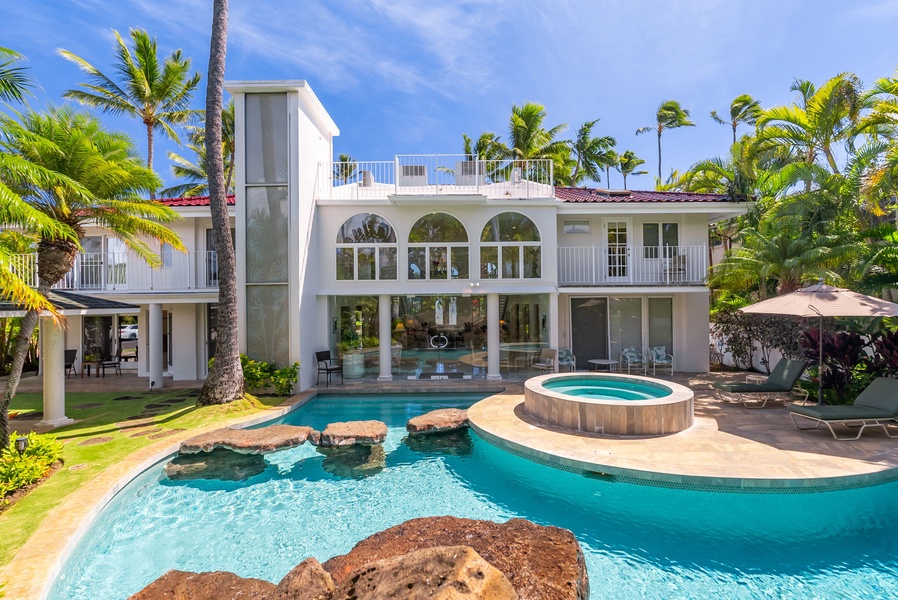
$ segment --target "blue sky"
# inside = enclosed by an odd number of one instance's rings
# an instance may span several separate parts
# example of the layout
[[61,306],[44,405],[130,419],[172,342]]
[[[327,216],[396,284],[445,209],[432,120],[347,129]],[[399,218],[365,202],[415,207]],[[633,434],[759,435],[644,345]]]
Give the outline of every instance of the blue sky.
[[[462,132],[474,137],[488,129],[505,137],[511,105],[534,100],[547,106],[547,125],[569,124],[563,138],[572,138],[582,121],[601,118],[595,133],[616,137],[619,151],[635,150],[651,174],[657,171],[656,140],[653,134],[635,137],[636,128],[652,124],[659,103],[674,98],[690,111],[698,127],[665,132],[663,143],[665,177],[672,168],[684,170],[698,160],[724,154],[731,139],[730,129],[712,122],[709,111],[726,112],[733,97],[748,92],[767,106],[790,102],[789,86],[795,77],[819,83],[842,71],[856,72],[866,84],[895,73],[898,58],[893,34],[898,24],[898,0],[675,0],[552,0],[454,0],[340,0],[231,0],[227,79],[306,79],[343,132],[335,141],[335,153],[348,153],[360,160],[388,160],[395,154],[462,152]],[[31,103],[35,107],[62,103],[62,93],[84,80],[76,67],[55,54],[57,48],[69,49],[111,75],[114,41],[112,31],[143,27],[158,38],[162,54],[180,47],[202,74],[207,66],[212,0],[29,0],[0,0],[5,25],[0,32],[0,44],[23,53],[43,89]],[[144,153],[145,135],[141,123],[103,117],[110,127],[128,131]],[[175,145],[159,141],[155,168],[172,183],[165,152]],[[651,189],[653,176],[639,176],[627,182],[632,189]],[[620,175],[611,173],[611,187],[621,187]],[[203,105],[202,92],[195,100],[197,108]]]

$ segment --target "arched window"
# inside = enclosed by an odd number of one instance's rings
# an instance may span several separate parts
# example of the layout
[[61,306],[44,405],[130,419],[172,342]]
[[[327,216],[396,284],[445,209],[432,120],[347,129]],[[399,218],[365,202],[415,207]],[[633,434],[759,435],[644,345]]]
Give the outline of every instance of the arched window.
[[346,220],[340,228],[336,237],[336,280],[397,280],[397,241],[395,233],[389,222],[379,215],[371,213],[360,213]]
[[481,236],[481,278],[491,279],[541,278],[541,247],[539,231],[531,219],[524,215],[516,212],[505,212],[492,217],[484,227]]
[[469,253],[467,232],[463,224],[456,218],[446,213],[434,212],[421,217],[412,227],[409,234],[408,261],[408,279],[436,280],[455,279],[469,279]]

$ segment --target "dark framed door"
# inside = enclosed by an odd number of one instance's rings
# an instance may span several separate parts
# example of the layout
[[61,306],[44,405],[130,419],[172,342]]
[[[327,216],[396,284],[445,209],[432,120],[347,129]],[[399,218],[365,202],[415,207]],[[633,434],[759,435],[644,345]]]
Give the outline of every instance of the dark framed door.
[[590,365],[587,360],[594,359],[608,359],[608,303],[607,298],[571,298],[571,333],[572,353],[576,356],[577,370],[589,370]]

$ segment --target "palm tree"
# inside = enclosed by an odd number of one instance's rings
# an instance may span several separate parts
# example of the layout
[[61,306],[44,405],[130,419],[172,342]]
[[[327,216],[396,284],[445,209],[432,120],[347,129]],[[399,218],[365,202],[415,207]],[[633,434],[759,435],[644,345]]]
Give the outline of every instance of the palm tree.
[[620,158],[618,154],[615,150],[609,150],[607,153],[607,160],[603,166],[605,170],[606,176],[606,184],[609,189],[611,188],[610,177],[610,172],[611,168],[617,169],[617,166],[619,163]]
[[509,142],[507,146],[507,158],[514,160],[525,160],[548,159],[552,160],[556,177],[564,173],[570,161],[570,154],[567,142],[555,139],[568,125],[562,124],[546,129],[542,126],[547,115],[544,106],[537,103],[526,103],[520,106],[513,105],[509,123]]
[[351,179],[355,176],[358,166],[356,161],[351,155],[345,154],[339,154],[337,163],[334,167],[334,179],[340,181],[345,185]]
[[585,122],[578,130],[576,138],[570,145],[571,152],[576,162],[571,175],[572,184],[577,185],[587,179],[597,182],[601,181],[600,174],[603,167],[610,166],[611,157],[609,153],[613,153],[613,148],[616,144],[616,140],[611,136],[597,137],[592,137],[592,130],[599,119]]
[[230,402],[243,396],[244,380],[239,354],[236,257],[231,237],[221,150],[221,125],[220,120],[226,55],[228,20],[228,0],[213,0],[213,8],[206,102],[206,115],[214,115],[206,121],[207,167],[211,211],[218,258],[219,275],[218,336],[216,343],[216,355],[202,388],[198,403],[206,405]]
[[[204,195],[208,193],[208,179],[206,168],[205,126],[198,126],[190,125],[185,127],[190,133],[190,143],[186,146],[194,152],[196,158],[194,162],[173,152],[168,152],[168,158],[174,163],[171,167],[173,175],[181,179],[188,179],[187,183],[179,184],[165,189],[160,192],[163,196],[183,197],[188,196]],[[222,111],[222,153],[224,161],[225,177],[225,186],[230,194],[234,191],[233,178],[235,154],[235,114],[234,102],[232,98]]]
[[665,181],[656,178],[655,183],[655,191],[685,191],[688,183],[688,173],[683,173],[681,174],[679,170],[673,169]]
[[[133,151],[133,143],[126,135],[106,131],[94,117],[65,109],[53,109],[44,114],[27,111],[16,121],[7,117],[2,120],[3,131],[2,150],[23,163],[33,164],[33,171],[52,173],[55,179],[69,183],[56,188],[52,182],[33,178],[31,172],[23,170],[15,185],[22,199],[38,211],[75,234],[71,238],[43,237],[37,242],[38,290],[43,296],[73,268],[87,222],[115,234],[129,249],[152,265],[159,265],[159,254],[148,242],[152,240],[167,243],[180,250],[184,248],[178,236],[163,224],[178,218],[175,212],[162,204],[139,197],[158,186],[159,179],[152,171],[144,167]],[[23,318],[2,403],[3,416],[17,388],[28,346],[38,319],[38,311],[31,310]]]
[[652,131],[657,131],[658,147],[658,177],[660,180],[662,176],[661,157],[662,159],[661,144],[662,133],[666,129],[671,129],[689,126],[690,127],[695,126],[695,123],[689,120],[690,112],[682,107],[676,100],[669,100],[662,103],[659,107],[656,114],[656,125],[653,127],[649,126],[640,128],[635,132],[638,135]]
[[754,126],[762,111],[760,103],[747,94],[743,94],[736,97],[732,102],[730,106],[729,121],[719,117],[716,111],[711,111],[711,116],[717,123],[726,125],[727,124],[731,125],[733,136],[733,143],[737,142],[737,126],[742,123]]
[[[189,109],[190,99],[200,80],[200,75],[197,71],[190,77],[190,59],[182,57],[180,50],[176,50],[160,64],[156,40],[143,29],[131,29],[130,34],[133,44],[133,54],[117,31],[113,31],[117,41],[115,68],[120,77],[118,82],[107,76],[85,60],[68,51],[61,49],[57,53],[76,64],[89,78],[89,83],[79,84],[85,90],[69,90],[63,96],[111,114],[123,114],[142,120],[147,132],[147,167],[152,170],[154,152],[153,135],[156,130],[179,143],[179,138],[173,126],[187,123],[196,116],[197,112]],[[151,189],[151,197],[155,197],[155,191]]]
[[479,137],[476,143],[464,133],[462,135],[464,143],[463,152],[469,157],[476,157],[476,160],[489,161],[495,161],[500,160],[509,154],[509,150],[500,140],[501,137],[492,132],[484,132]]
[[32,95],[31,88],[36,87],[36,83],[28,74],[26,68],[17,64],[25,60],[24,56],[8,48],[0,47],[0,101],[23,103],[25,95]]
[[635,176],[649,173],[643,170],[638,171],[634,170],[646,162],[642,159],[638,158],[633,151],[628,150],[618,157],[618,163],[615,168],[623,175],[623,188],[627,190],[627,177],[630,175]]

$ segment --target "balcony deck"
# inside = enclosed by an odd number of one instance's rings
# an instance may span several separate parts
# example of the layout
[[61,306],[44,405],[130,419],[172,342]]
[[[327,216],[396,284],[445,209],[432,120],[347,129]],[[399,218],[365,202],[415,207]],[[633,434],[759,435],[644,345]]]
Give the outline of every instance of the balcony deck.
[[703,245],[690,246],[665,246],[661,247],[619,246],[558,247],[558,287],[587,286],[705,286],[707,270],[707,248]]

